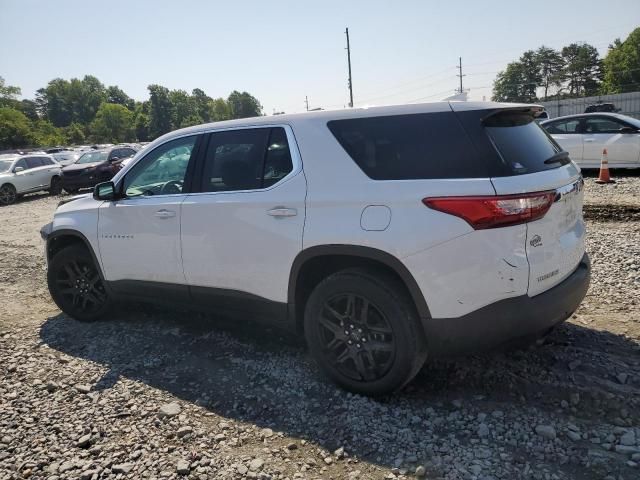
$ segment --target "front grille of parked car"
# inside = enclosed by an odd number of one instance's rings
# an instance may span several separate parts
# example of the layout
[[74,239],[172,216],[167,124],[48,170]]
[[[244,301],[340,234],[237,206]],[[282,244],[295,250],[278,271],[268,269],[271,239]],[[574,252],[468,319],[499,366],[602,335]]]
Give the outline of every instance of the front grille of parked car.
[[72,170],[68,171],[63,171],[64,176],[70,177],[75,176],[77,176],[86,172],[86,170]]

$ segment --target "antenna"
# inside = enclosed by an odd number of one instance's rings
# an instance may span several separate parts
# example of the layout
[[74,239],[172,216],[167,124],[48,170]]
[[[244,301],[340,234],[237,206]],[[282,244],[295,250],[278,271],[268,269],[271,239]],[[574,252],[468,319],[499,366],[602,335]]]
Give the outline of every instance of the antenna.
[[350,50],[349,31],[347,26],[345,31],[347,44],[346,50],[347,48],[348,66],[348,85],[350,97],[349,107],[353,107],[354,104],[353,99],[352,81],[351,64]]

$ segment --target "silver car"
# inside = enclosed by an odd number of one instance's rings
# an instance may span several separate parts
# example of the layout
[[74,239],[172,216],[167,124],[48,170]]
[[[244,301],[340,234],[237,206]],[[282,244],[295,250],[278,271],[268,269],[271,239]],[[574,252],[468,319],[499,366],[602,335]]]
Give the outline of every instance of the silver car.
[[54,195],[60,193],[62,187],[60,175],[61,167],[51,155],[47,155],[43,154],[15,155],[0,155],[0,205],[8,205],[14,202],[20,195],[40,191],[47,191]]
[[565,116],[541,122],[541,126],[546,129],[561,147],[568,152],[572,160],[584,169],[599,168],[603,152],[606,147],[610,168],[640,168],[640,120],[620,114],[599,112]]

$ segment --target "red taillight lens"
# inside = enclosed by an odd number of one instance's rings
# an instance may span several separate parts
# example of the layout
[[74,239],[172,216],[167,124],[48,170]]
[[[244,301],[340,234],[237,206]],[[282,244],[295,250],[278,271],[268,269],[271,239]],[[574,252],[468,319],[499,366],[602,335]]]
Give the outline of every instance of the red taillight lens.
[[515,225],[533,221],[543,217],[547,212],[554,201],[556,195],[556,191],[545,191],[532,193],[513,195],[458,197],[446,197],[426,198],[422,200],[425,205],[432,209],[460,217],[466,221],[475,229],[484,229]]

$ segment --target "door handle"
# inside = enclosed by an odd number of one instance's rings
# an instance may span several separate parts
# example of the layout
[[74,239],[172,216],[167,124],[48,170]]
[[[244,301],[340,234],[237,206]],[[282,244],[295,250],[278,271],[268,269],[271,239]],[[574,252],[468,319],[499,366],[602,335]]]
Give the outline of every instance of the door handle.
[[267,214],[271,216],[280,218],[285,217],[292,217],[297,215],[297,210],[293,208],[280,207],[276,207],[267,211]]
[[171,218],[176,216],[176,212],[164,209],[162,209],[155,212],[154,216],[161,219],[166,219]]
[[589,143],[595,142],[594,141],[594,139],[590,138],[586,138],[585,137],[584,142]]

